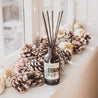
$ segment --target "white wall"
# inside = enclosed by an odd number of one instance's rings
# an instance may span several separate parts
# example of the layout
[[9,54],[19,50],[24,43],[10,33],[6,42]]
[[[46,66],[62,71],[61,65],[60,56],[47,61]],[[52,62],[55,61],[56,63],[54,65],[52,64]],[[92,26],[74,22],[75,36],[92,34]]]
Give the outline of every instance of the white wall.
[[98,41],[98,0],[77,0],[77,20],[81,23],[85,25],[88,32],[92,34],[91,35],[93,40],[94,43],[94,40],[96,44]]
[[92,47],[97,46],[98,46],[98,0],[77,0],[77,12],[76,10],[77,14],[76,17],[78,21],[84,25],[85,25],[87,31],[91,34],[92,38],[91,43],[90,43]]

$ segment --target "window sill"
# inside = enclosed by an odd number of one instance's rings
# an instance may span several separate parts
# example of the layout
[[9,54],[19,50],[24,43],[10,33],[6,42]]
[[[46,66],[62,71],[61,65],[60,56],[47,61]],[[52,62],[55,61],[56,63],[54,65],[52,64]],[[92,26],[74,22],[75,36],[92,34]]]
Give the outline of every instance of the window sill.
[[[51,86],[44,84],[43,86],[39,87],[32,88],[23,94],[19,93],[16,92],[18,91],[16,91],[12,88],[5,89],[7,90],[0,96],[3,98],[9,97],[10,98],[14,98],[12,97],[17,98],[17,97],[20,98],[25,98],[30,97],[39,98],[40,95],[41,97],[42,98],[50,98],[58,89],[59,88],[61,87],[62,83],[64,83],[65,79],[67,79],[74,71],[77,67],[78,65],[79,67],[81,63],[85,61],[88,57],[88,56],[95,48],[94,46],[92,50],[91,45],[90,43],[85,50],[85,51],[80,54],[76,55],[74,55],[72,61],[74,63],[66,64],[66,65],[63,69],[63,71],[61,75],[61,77],[60,84],[59,84],[55,86]],[[82,57],[84,58],[81,58]]]
[[6,67],[13,65],[16,61],[17,63],[17,61],[20,57],[20,55],[21,49],[20,49],[16,51],[10,55],[8,55],[5,59],[5,64],[3,65],[8,66]]

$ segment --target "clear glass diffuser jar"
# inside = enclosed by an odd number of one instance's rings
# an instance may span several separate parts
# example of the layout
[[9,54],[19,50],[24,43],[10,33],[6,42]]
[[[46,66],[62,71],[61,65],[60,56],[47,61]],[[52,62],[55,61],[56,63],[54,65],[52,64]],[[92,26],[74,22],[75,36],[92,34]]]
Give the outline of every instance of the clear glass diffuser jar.
[[46,84],[51,85],[55,85],[59,83],[60,79],[60,65],[59,61],[60,61],[59,57],[55,50],[56,49],[49,48],[48,51],[47,55],[46,53],[44,60],[45,58],[44,67],[44,79]]

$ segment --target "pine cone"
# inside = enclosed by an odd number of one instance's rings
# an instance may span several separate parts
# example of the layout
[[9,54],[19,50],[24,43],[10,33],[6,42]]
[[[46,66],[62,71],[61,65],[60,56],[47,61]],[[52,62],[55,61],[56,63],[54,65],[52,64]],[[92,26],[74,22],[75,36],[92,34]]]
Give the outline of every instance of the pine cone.
[[30,87],[30,85],[31,81],[29,80],[28,79],[27,75],[21,74],[18,75],[12,78],[11,82],[11,86],[16,90],[19,92],[23,92],[29,89]]
[[41,86],[44,82],[44,78],[43,74],[39,71],[36,71],[36,70],[32,72],[27,74],[28,80],[30,80],[31,81],[30,86],[31,87],[37,86]]
[[90,35],[86,33],[82,33],[81,36],[75,36],[73,32],[71,31],[67,34],[66,35],[61,41],[62,43],[62,41],[65,42],[66,42],[66,41],[71,43],[73,46],[73,54],[77,54],[84,50],[86,45],[88,44],[90,39],[91,39]]
[[39,46],[39,52],[38,57],[44,59],[44,57],[48,52],[48,42],[47,38],[41,38],[41,40]]
[[39,58],[36,60],[31,60],[31,66],[35,69],[33,70],[37,70],[41,72],[44,72],[44,60]]
[[42,61],[39,57],[39,59],[31,59],[33,60],[25,59],[21,59],[17,64],[15,68],[15,72],[18,73],[28,73],[28,72],[37,70],[41,72],[45,71],[44,70],[44,60],[42,58]]
[[73,54],[77,54],[84,50],[85,46],[86,45],[82,45],[79,41],[74,41],[72,42],[73,48]]
[[37,49],[36,45],[29,44],[25,44],[25,45],[22,49],[21,57],[24,58],[33,59],[37,58],[38,54],[38,47]]
[[16,65],[14,69],[15,72],[18,73],[26,73],[31,71],[34,70],[30,63],[31,60],[27,59],[21,59]]
[[88,34],[86,34],[84,38],[86,40],[86,44],[88,44],[90,39],[91,39],[91,36]]
[[19,74],[12,78],[11,83],[11,85],[14,89],[15,87],[15,91],[16,90],[19,92],[23,92],[27,91],[30,87],[39,86],[40,86],[44,83],[44,79],[42,73],[38,71],[32,71],[29,73],[23,74]]
[[67,63],[69,62],[67,61],[71,61],[72,57],[72,51],[71,50],[66,48],[65,50],[61,49],[60,47],[56,47],[56,50],[60,58],[60,68],[62,69],[63,66]]
[[39,53],[38,56],[40,57],[44,57],[48,52],[48,44],[46,43],[40,43],[39,49]]
[[48,39],[46,38],[41,38],[40,43],[48,43]]

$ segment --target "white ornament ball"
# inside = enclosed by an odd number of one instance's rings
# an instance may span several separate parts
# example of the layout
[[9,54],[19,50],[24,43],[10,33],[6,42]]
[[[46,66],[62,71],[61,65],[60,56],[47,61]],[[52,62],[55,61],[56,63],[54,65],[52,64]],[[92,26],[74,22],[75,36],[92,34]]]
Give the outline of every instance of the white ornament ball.
[[84,29],[84,26],[83,25],[76,22],[74,25],[74,31],[78,29]]
[[69,42],[61,42],[59,45],[60,48],[64,50],[68,49],[72,51],[73,53],[73,47],[71,43]]
[[77,29],[74,33],[74,35],[80,37],[80,38],[84,36],[83,35],[87,32],[83,29]]
[[58,34],[57,38],[58,36],[58,40],[64,37],[65,36],[65,32],[63,30],[59,30]]

